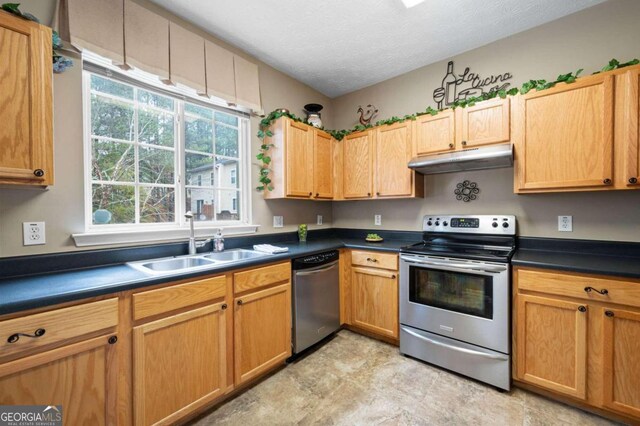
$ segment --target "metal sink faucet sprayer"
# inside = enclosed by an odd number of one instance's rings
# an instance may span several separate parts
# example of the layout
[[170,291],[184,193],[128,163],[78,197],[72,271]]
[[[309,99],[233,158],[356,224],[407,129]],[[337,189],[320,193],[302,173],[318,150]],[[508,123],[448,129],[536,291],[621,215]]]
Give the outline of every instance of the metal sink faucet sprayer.
[[193,212],[189,211],[185,214],[185,218],[189,220],[190,226],[190,233],[188,251],[189,255],[193,255],[197,253],[197,249],[202,247],[212,240],[210,239],[202,240],[198,241],[195,237],[194,222],[194,217]]

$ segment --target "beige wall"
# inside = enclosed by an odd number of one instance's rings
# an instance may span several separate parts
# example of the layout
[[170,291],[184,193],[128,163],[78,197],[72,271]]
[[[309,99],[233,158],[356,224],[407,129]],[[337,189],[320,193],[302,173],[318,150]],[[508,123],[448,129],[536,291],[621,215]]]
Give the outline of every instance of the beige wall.
[[[77,250],[70,235],[84,231],[83,170],[83,154],[81,68],[80,60],[76,60],[74,67],[62,74],[54,74],[54,115],[55,185],[45,191],[36,189],[12,189],[0,188],[0,257]],[[256,135],[260,118],[251,118],[252,174],[251,184],[253,212],[253,223],[260,225],[259,233],[294,231],[299,223],[316,224],[316,214],[322,214],[324,218],[323,228],[331,227],[332,203],[289,200],[266,201],[254,189],[257,182],[258,164],[255,155],[259,148],[260,142]],[[247,56],[249,60],[259,63],[262,100],[265,111],[270,111],[278,107],[286,107],[298,116],[303,116],[302,106],[312,102],[324,105],[323,120],[331,127],[331,100],[309,87],[274,69]],[[22,242],[22,224],[26,221],[46,221],[46,245],[23,247]],[[35,14],[47,23],[51,17],[43,17],[52,9],[44,6],[44,0],[28,0],[22,2],[21,9]],[[272,229],[272,215],[284,215],[285,228]],[[191,28],[214,41],[220,42],[197,28]],[[167,14],[150,3],[140,2],[161,13]],[[235,52],[242,53],[235,49],[221,43]],[[311,224],[310,229],[319,228]]]
[[[640,191],[522,195],[513,195],[513,169],[492,170],[425,176],[426,198],[422,200],[368,201],[333,203],[333,226],[352,228],[373,228],[373,214],[383,214],[383,229],[419,230],[423,214],[452,213],[500,213],[517,215],[520,235],[545,237],[640,241]],[[627,60],[640,57],[640,26],[637,21],[640,16],[640,2],[635,0],[611,0],[605,3],[545,25],[454,57],[456,72],[462,72],[466,66],[482,76],[510,72],[514,75],[513,84],[519,86],[524,81],[531,79],[554,79],[558,74],[582,68],[588,73],[598,70],[612,58]],[[446,72],[446,60],[332,100],[336,127],[345,128],[353,126],[357,120],[356,110],[359,105],[374,104],[380,109],[379,119],[413,113],[434,105],[432,91],[439,86]],[[465,179],[477,182],[482,190],[478,200],[468,203],[456,201],[453,192],[456,184]],[[574,233],[557,232],[557,215],[573,215]]]

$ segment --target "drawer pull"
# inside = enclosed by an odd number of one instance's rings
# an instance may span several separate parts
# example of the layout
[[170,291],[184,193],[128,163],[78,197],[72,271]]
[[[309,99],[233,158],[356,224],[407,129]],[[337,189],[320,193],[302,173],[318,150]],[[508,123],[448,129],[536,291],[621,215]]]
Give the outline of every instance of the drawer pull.
[[40,169],[35,169],[33,173],[34,173],[35,176],[39,178],[43,177],[45,173],[44,170]]
[[242,304],[243,306],[243,302],[241,299],[237,301],[237,305],[241,306]]
[[589,293],[592,291],[594,291],[602,295],[606,295],[608,294],[608,290],[606,289],[599,290],[590,286],[588,286],[584,288],[585,293],[586,292]]
[[614,312],[609,310],[607,310],[606,312],[605,310],[605,315],[608,317],[614,317]]
[[396,275],[394,274],[392,275],[391,276],[392,279],[396,279]]
[[21,336],[25,337],[36,338],[43,336],[45,334],[46,330],[42,328],[37,328],[33,334],[20,333],[16,333],[9,336],[7,340],[8,343],[14,343],[18,341]]
[[226,303],[221,306],[221,310],[225,310],[229,307],[228,306]]
[[632,177],[628,179],[629,184],[634,184],[634,185],[638,183],[638,179],[636,177]]
[[118,340],[117,336],[111,336],[110,338],[109,336],[108,343],[111,344],[115,344]]
[[374,258],[367,258],[366,260],[369,262],[374,262],[374,263],[378,262],[378,260]]
[[578,307],[578,309],[581,313],[582,311],[583,313],[587,311],[587,308],[586,307],[581,305],[581,306]]

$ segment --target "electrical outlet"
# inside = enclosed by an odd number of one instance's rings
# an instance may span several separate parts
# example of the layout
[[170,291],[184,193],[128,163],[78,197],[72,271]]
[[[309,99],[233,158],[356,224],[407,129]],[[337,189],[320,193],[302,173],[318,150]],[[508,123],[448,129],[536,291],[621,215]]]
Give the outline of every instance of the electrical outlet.
[[382,222],[381,215],[377,214],[375,215],[374,216],[374,225],[379,226],[383,225],[382,224]]
[[23,246],[34,245],[42,245],[46,243],[45,234],[45,222],[23,222]]
[[572,232],[572,216],[558,216],[558,231],[565,232]]
[[283,216],[273,216],[273,227],[276,228],[281,228],[284,226],[283,223]]
[[321,215],[317,215],[317,225],[323,225],[323,216]]

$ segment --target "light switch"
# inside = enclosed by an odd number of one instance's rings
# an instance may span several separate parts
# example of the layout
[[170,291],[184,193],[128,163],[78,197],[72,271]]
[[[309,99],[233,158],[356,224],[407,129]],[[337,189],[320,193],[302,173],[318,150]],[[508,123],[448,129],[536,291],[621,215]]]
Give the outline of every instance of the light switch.
[[273,227],[276,228],[282,228],[283,226],[283,216],[273,216]]

